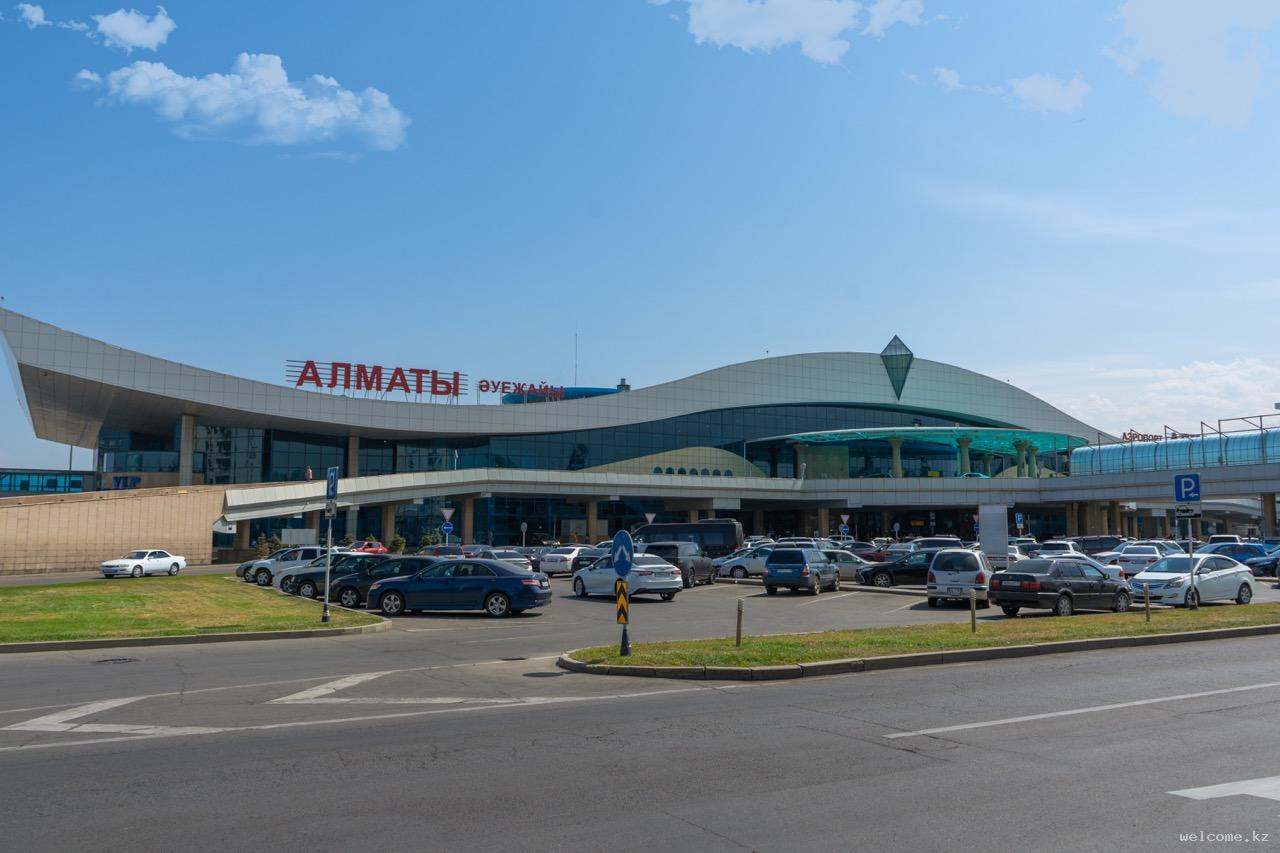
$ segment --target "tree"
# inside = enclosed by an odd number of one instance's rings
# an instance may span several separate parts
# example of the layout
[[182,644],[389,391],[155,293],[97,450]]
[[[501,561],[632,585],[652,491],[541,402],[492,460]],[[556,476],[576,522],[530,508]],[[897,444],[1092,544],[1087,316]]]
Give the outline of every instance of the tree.
[[398,533],[395,533],[392,538],[389,544],[390,552],[398,554],[403,554],[406,543],[405,538]]
[[419,547],[426,547],[436,545],[440,543],[441,539],[439,534],[435,532],[428,532],[421,535],[419,543]]
[[338,542],[342,546],[350,546],[355,541],[351,534],[348,533],[342,537],[342,539]]

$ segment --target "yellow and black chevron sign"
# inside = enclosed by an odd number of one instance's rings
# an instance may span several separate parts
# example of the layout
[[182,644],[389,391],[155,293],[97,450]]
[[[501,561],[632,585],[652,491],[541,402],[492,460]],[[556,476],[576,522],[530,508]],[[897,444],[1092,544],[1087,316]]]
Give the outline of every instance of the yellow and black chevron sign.
[[624,625],[629,624],[629,608],[628,585],[626,579],[618,579],[615,583],[615,593],[617,605],[617,623]]

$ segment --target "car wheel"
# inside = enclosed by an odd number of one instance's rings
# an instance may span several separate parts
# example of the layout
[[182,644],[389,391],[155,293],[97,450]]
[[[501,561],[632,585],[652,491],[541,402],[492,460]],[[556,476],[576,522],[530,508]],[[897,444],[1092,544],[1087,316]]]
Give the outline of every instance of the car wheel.
[[1200,596],[1197,590],[1188,590],[1184,599],[1183,606],[1189,608],[1193,606],[1198,606],[1200,601]]
[[180,569],[179,565],[175,563],[170,566],[168,573],[171,576],[175,576],[179,573]]
[[135,578],[139,578],[143,577],[144,572],[142,566],[139,565],[134,567],[131,572],[131,576]]
[[765,589],[767,595],[776,595],[778,590],[776,586],[766,586]]
[[272,576],[269,570],[265,568],[261,568],[256,572],[255,577],[256,582],[259,586],[267,587],[271,586]]
[[510,614],[510,601],[506,595],[499,592],[489,594],[484,603],[485,611],[492,617],[503,617]]
[[1117,593],[1113,607],[1114,612],[1121,613],[1127,612],[1130,608],[1131,602],[1131,596],[1126,592],[1122,591]]
[[1004,615],[1008,617],[1017,617],[1020,611],[1020,607],[1013,605],[1006,605],[1001,608]]
[[574,593],[579,597],[587,597],[587,593],[584,582],[581,578],[575,578],[573,585]]
[[940,599],[933,597],[927,597],[927,606],[931,608],[935,608],[939,607],[941,603]]
[[976,602],[976,609],[987,609],[991,606],[989,600],[980,600]]
[[662,601],[672,601],[677,593],[673,592],[662,592],[659,594]]
[[887,572],[876,572],[872,578],[872,585],[883,588],[888,588],[893,586],[892,576]]
[[747,570],[740,566],[738,567],[734,567],[731,571],[731,577],[738,579],[743,579],[747,577]]
[[318,589],[314,581],[308,580],[297,585],[297,591],[300,596],[310,599],[315,599],[318,594]]
[[836,592],[840,592],[840,578],[838,574],[832,579],[831,591]]
[[286,576],[288,577],[281,578],[280,587],[282,593],[289,594],[298,594],[296,578]]
[[808,595],[815,596],[819,595],[822,590],[822,584],[816,576],[811,581],[808,590]]
[[357,590],[352,587],[345,587],[339,591],[338,601],[341,606],[350,609],[357,608],[360,603],[360,596]]
[[1054,615],[1068,617],[1074,614],[1074,608],[1072,599],[1067,595],[1060,595],[1058,598],[1052,611]]
[[1252,590],[1248,584],[1241,584],[1235,600],[1237,604],[1241,604],[1242,605],[1250,603],[1252,596]]
[[384,616],[391,617],[400,615],[404,612],[405,606],[404,598],[399,592],[393,591],[387,591],[381,598],[379,604],[379,609]]
[[693,585],[693,577],[691,572],[682,573],[682,585],[684,589],[690,589]]

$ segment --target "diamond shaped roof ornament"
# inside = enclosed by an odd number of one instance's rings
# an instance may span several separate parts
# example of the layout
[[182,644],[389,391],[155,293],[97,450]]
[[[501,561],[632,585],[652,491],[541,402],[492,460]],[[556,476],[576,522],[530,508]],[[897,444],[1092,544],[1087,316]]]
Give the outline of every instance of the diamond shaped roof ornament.
[[914,358],[913,354],[896,334],[882,352],[880,356],[897,398],[900,398]]

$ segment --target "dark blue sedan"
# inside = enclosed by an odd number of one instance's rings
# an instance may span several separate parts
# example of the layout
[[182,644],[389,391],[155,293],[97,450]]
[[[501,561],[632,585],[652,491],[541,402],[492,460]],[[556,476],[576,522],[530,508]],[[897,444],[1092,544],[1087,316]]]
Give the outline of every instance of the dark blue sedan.
[[469,560],[446,560],[411,575],[377,580],[369,588],[366,607],[388,616],[397,616],[410,611],[441,610],[482,610],[494,617],[502,617],[549,604],[552,596],[548,575],[530,572],[503,561],[473,559]]

